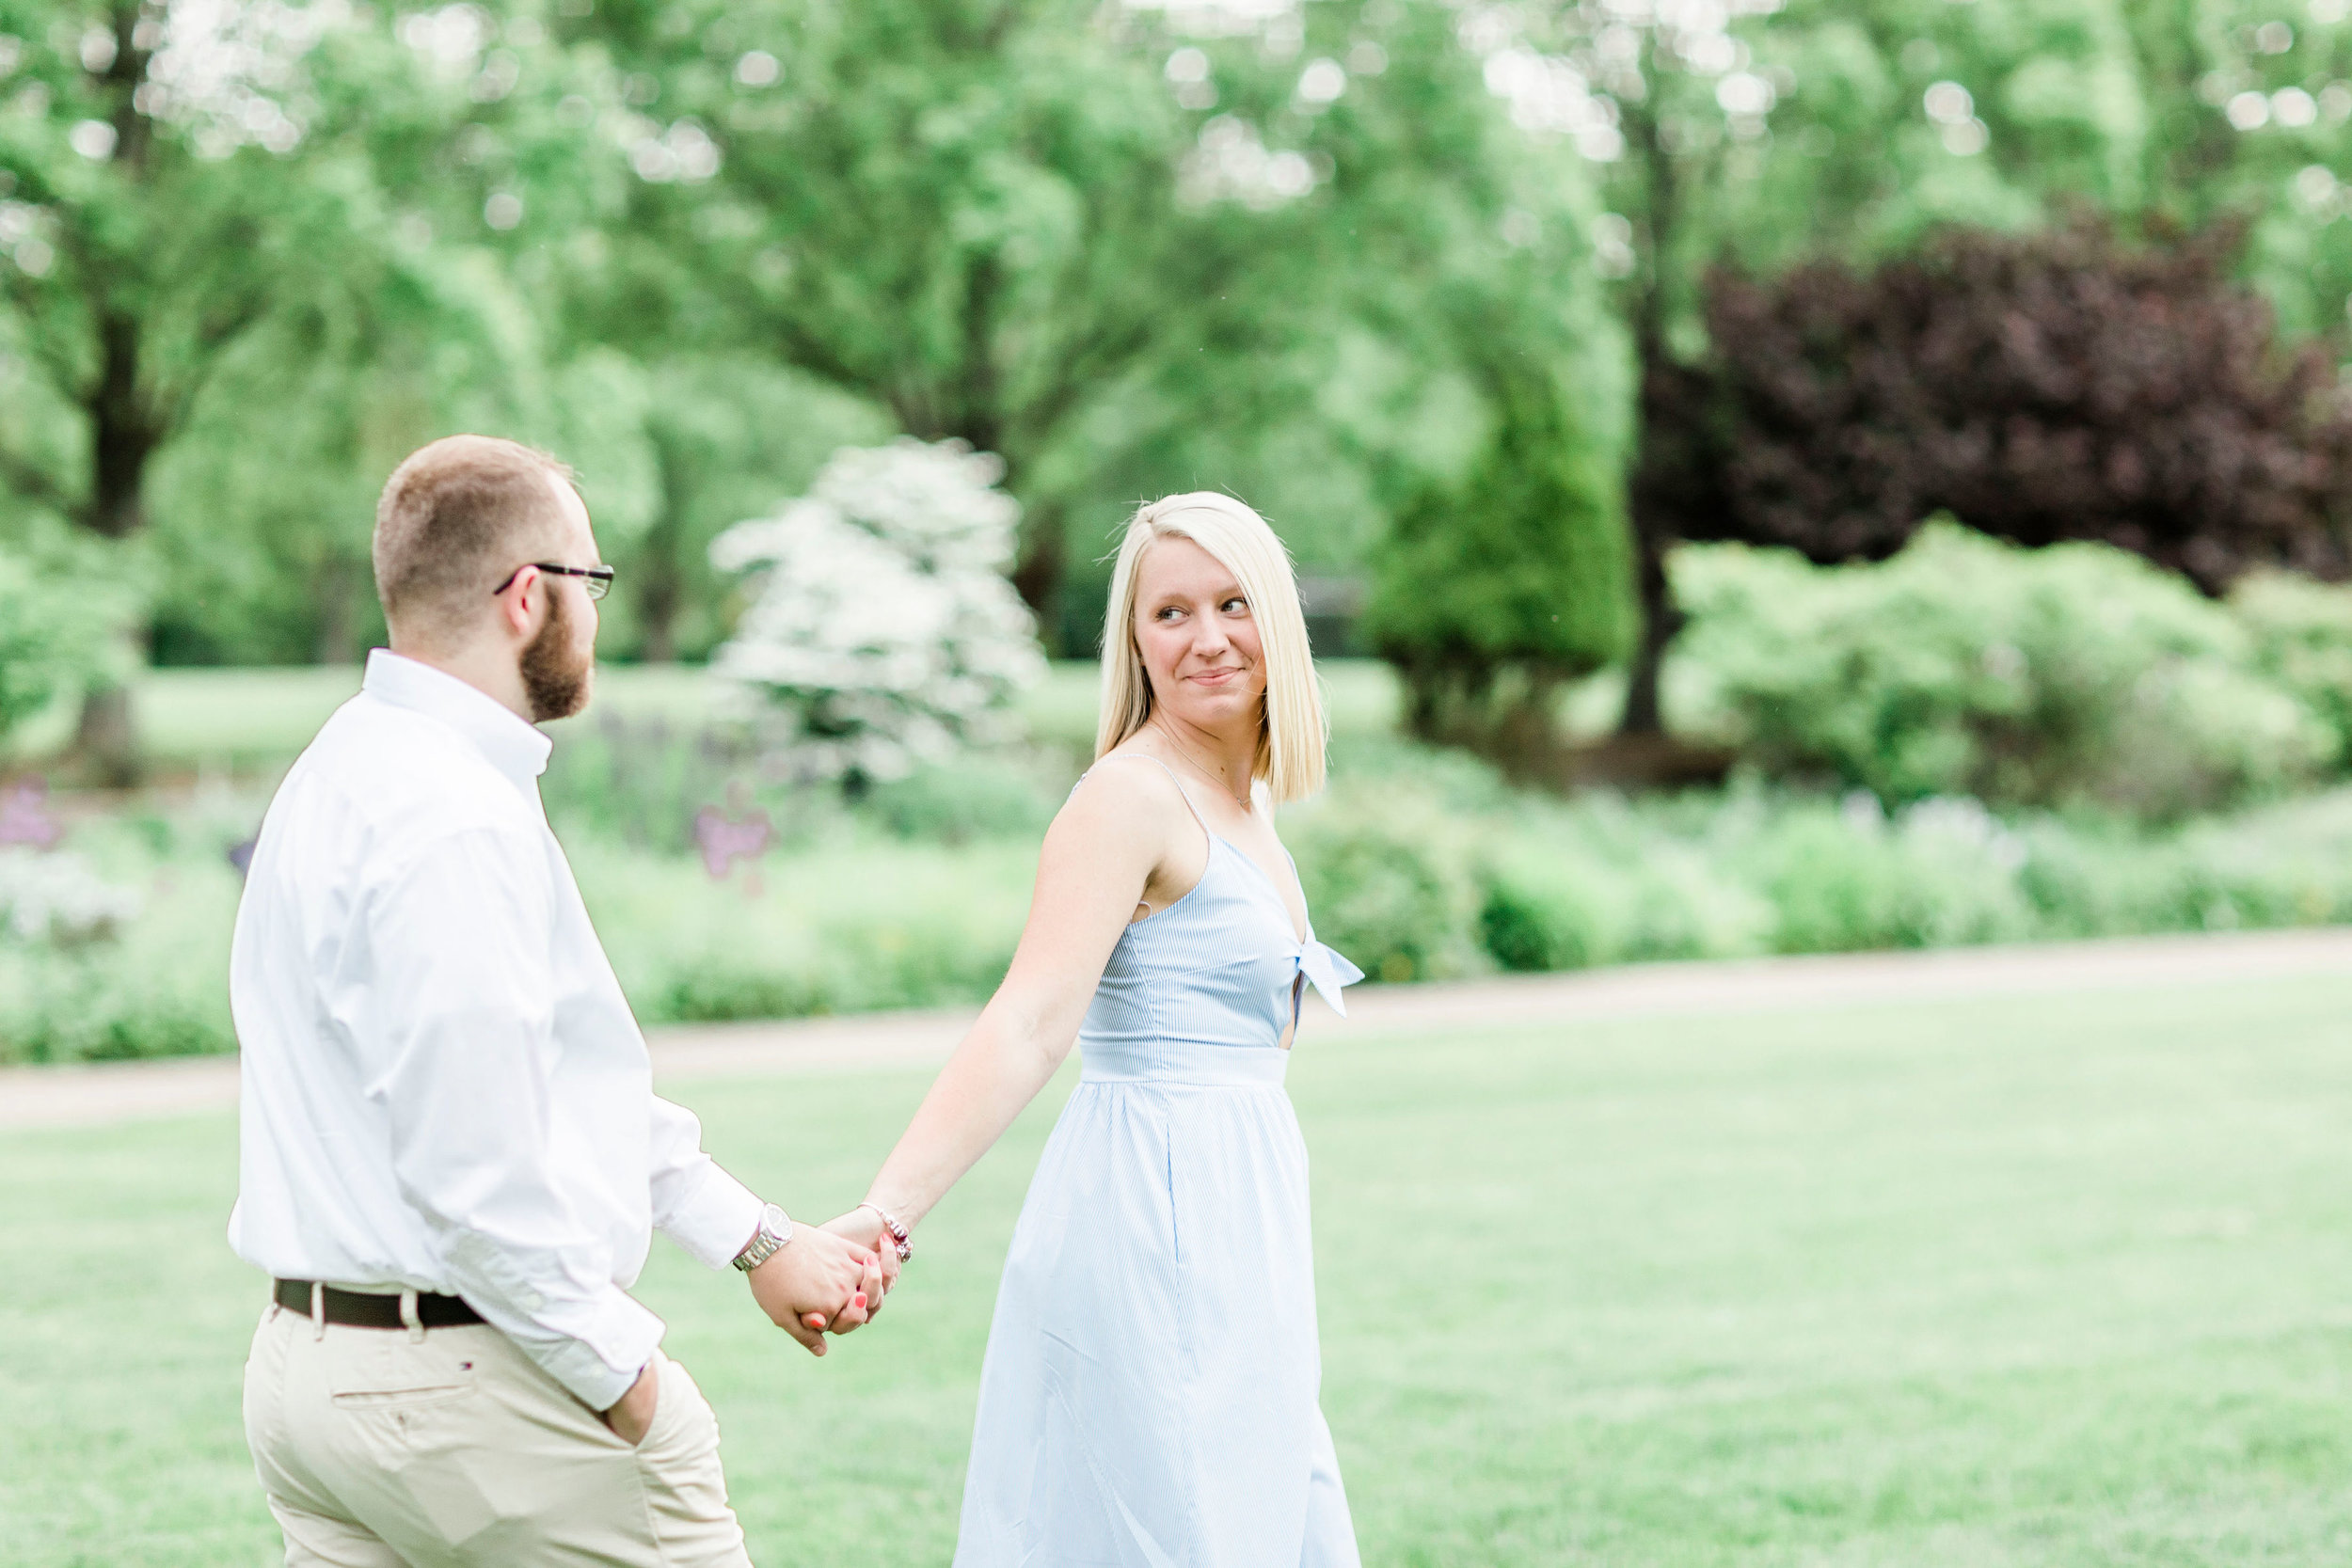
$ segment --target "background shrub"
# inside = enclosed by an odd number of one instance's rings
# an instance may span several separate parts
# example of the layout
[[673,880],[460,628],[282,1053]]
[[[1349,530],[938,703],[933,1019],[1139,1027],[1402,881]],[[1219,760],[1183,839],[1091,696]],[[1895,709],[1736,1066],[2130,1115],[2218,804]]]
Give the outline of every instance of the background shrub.
[[2352,590],[2277,571],[2251,575],[2233,589],[2229,606],[2249,635],[2255,667],[2274,684],[2295,695],[2327,725],[2331,742],[2327,766],[2338,775],[2352,768]]
[[2254,639],[2229,610],[2138,558],[2095,544],[2021,550],[1943,523],[1925,528],[1906,549],[1883,564],[1816,568],[1792,552],[1731,546],[1689,546],[1675,558],[1676,593],[1693,615],[1684,648],[1747,755],[1772,776],[1830,782],[1896,801],[1962,794],[2004,806],[2090,804],[2148,816],[2170,816],[2275,795],[2320,775],[2340,743],[2326,721],[2258,665]]
[[1338,949],[1375,978],[1394,982],[1461,975],[1485,966],[1472,932],[1475,894],[1465,844],[1437,790],[1390,779],[1348,780],[1286,819],[1283,834],[1293,852],[1318,939]]
[[13,547],[0,547],[0,738],[61,695],[72,695],[107,668],[109,641],[123,599],[118,583],[94,572],[64,570]]
[[1819,800],[1789,800],[1762,821],[1730,857],[1773,911],[1772,946],[1784,954],[1955,945],[2024,939],[2032,932],[2032,912],[2017,878],[2027,852],[2015,836],[1974,800],[1940,798],[1915,803],[1887,816],[1874,797],[1857,793],[1839,805]]
[[[1333,789],[1283,817],[1321,937],[1379,978],[1391,981],[1642,961],[2352,922],[2352,787],[2172,825],[2090,808],[1998,814],[1965,799],[1931,798],[1885,807],[1865,792],[1836,800],[1750,780],[1728,790],[1627,800],[1597,792],[1565,800],[1508,790],[1491,769],[1454,753],[1361,743],[1343,750]],[[716,878],[692,850],[651,848],[589,831],[566,833],[567,853],[626,993],[644,1023],[778,1017],[978,1002],[1002,979],[1026,914],[1039,836],[1009,822],[1053,804],[1050,768],[1028,797],[1018,774],[964,792],[949,775],[892,803],[844,807],[829,789],[794,797],[831,804]],[[55,854],[10,853],[41,862],[41,886],[72,873],[107,889],[107,921],[0,925],[0,1060],[68,1060],[233,1050],[225,980],[239,880],[230,854],[261,815],[261,797],[209,794],[170,810],[76,821]],[[915,803],[984,798],[1001,785],[1007,827],[984,831]]]

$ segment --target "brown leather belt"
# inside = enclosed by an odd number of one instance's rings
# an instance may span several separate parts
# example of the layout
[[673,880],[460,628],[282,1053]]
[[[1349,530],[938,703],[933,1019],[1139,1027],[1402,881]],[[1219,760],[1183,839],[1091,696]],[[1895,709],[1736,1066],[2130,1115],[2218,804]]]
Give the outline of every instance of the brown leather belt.
[[[383,1295],[346,1291],[328,1286],[322,1290],[324,1319],[329,1324],[389,1330],[403,1328],[400,1294]],[[420,1292],[416,1298],[419,1320],[424,1328],[453,1327],[484,1323],[482,1316],[457,1296]],[[273,1298],[283,1309],[308,1317],[311,1311],[313,1282],[292,1279],[276,1280]]]

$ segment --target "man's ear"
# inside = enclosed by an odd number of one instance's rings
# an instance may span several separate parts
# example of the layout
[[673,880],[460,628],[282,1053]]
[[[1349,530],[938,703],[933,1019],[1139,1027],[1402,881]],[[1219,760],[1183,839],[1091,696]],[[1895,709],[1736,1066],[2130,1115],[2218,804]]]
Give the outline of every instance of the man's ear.
[[532,605],[534,593],[544,594],[546,587],[543,575],[535,567],[527,565],[518,570],[516,580],[499,599],[500,615],[511,632],[520,639],[531,634],[533,619]]

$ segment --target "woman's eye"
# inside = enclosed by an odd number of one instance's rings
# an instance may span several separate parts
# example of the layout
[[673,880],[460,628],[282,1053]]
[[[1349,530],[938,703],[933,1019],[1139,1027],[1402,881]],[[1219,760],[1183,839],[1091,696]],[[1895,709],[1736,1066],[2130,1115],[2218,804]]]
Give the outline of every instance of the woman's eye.
[[1220,608],[1223,612],[1230,613],[1247,611],[1248,607],[1246,599],[1237,596],[1225,602]]

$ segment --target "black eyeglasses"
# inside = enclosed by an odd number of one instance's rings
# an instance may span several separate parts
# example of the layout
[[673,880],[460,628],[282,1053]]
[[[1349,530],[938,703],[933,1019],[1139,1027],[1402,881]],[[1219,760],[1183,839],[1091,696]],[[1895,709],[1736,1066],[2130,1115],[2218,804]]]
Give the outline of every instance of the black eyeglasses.
[[[580,568],[548,562],[528,562],[527,565],[547,573],[584,578],[584,589],[590,600],[600,600],[609,593],[615,576],[615,569],[608,565]],[[493,597],[502,594],[511,586],[525,567],[518,567],[493,591]]]

